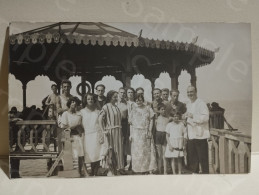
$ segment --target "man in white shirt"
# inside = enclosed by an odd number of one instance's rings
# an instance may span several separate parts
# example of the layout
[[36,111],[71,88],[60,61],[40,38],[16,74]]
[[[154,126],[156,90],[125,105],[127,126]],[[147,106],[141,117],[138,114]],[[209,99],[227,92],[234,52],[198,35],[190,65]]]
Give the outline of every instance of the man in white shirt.
[[189,86],[187,89],[187,95],[190,101],[187,105],[187,111],[185,115],[187,119],[188,139],[187,153],[188,155],[188,165],[189,169],[195,173],[199,173],[199,163],[201,166],[201,173],[205,174],[209,174],[208,151],[208,144],[207,140],[210,136],[209,129],[209,111],[206,103],[197,97],[197,89],[193,86]]

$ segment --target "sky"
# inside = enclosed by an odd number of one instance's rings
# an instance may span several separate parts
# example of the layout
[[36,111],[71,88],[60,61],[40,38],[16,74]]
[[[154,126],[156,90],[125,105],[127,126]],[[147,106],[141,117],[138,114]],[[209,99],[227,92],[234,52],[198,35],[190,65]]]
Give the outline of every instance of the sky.
[[[164,40],[174,41],[191,42],[194,37],[198,36],[198,40],[196,44],[205,48],[212,50],[220,47],[219,52],[216,53],[214,61],[210,64],[196,69],[198,96],[208,102],[225,100],[229,101],[252,100],[252,74],[251,51],[251,29],[249,24],[241,23],[211,23],[181,24],[165,24],[137,23],[107,23],[107,24],[132,33],[138,35],[142,28],[142,37]],[[34,80],[27,84],[27,106],[36,105],[41,107],[41,100],[47,95],[51,93],[50,87],[52,83],[47,77],[39,76]],[[16,106],[22,109],[22,86],[20,81],[16,80],[13,75],[9,75],[9,106]],[[147,100],[151,101],[151,87],[150,82],[141,75],[135,75],[131,82],[132,88],[145,87],[145,96]],[[11,23],[10,34],[14,34],[33,29],[41,26],[48,25],[45,23]],[[190,75],[184,70],[179,77],[180,100],[187,101],[186,93],[186,89],[190,84]],[[167,73],[161,73],[159,78],[155,81],[155,87],[162,88],[171,88],[170,79]],[[97,83],[103,83],[107,84],[107,88],[106,92],[111,89],[117,89],[122,86],[121,82],[116,80],[112,77],[107,76]],[[72,94],[76,95],[76,85],[80,83],[80,78],[74,77],[70,79],[73,83]]]

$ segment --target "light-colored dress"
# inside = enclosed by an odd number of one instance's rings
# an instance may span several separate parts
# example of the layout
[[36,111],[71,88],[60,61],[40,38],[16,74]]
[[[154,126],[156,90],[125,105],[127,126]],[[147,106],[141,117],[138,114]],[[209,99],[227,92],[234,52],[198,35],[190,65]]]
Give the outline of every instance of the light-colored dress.
[[[136,107],[136,103],[132,101],[127,101],[128,115],[129,117],[130,115],[130,114],[133,109],[134,108]],[[131,141],[130,143],[129,139],[127,139],[126,148],[127,146],[127,154],[130,155],[131,155]],[[129,124],[128,127],[129,132],[128,133],[130,137],[132,130],[132,125]]]
[[101,160],[101,152],[102,146],[100,143],[101,129],[99,128],[98,121],[99,112],[96,108],[94,111],[92,111],[87,108],[85,108],[80,111],[82,118],[82,123],[84,130],[84,149],[85,159],[85,163],[90,163],[95,162]]
[[157,169],[156,156],[154,141],[154,140],[151,133],[149,134],[152,138],[147,138],[147,133],[154,114],[153,110],[148,106],[143,107],[145,108],[138,108],[140,107],[133,108],[133,109],[130,114],[129,120],[132,124],[132,132],[131,130],[132,136],[131,134],[132,139],[131,146],[132,166],[132,170],[135,172],[145,172],[152,171]]
[[175,149],[172,151],[170,151],[169,146],[167,143],[165,154],[165,157],[168,158],[175,158],[182,157],[184,156],[183,147],[184,142],[184,138],[187,138],[187,132],[185,126],[180,122],[177,124],[173,122],[170,122],[166,127],[166,133],[169,134],[169,139],[171,146]]
[[[108,103],[103,106],[103,107],[100,113],[100,116],[103,117],[104,122],[105,126],[104,127],[108,132],[108,136],[105,136],[105,142],[106,148],[112,147],[115,153],[117,164],[117,169],[122,169],[124,168],[123,149],[123,142],[121,124],[121,114],[119,108],[115,105],[110,104],[112,103]],[[107,164],[106,167],[108,166]]]
[[[78,164],[78,157],[84,156],[83,139],[83,137],[81,137],[78,135],[73,135],[72,131],[71,133],[71,137],[73,140],[72,144],[72,148],[73,164],[74,168],[77,168]],[[66,111],[62,114],[61,121],[61,128],[73,128],[81,124],[82,117],[81,117],[79,113],[73,113],[73,114],[67,111]]]

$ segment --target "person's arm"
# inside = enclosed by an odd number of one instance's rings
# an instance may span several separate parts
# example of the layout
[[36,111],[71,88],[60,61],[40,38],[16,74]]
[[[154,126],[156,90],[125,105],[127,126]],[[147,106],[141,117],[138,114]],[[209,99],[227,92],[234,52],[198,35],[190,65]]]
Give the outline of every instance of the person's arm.
[[51,101],[50,95],[49,95],[46,100],[45,103],[45,105],[50,105],[50,99]]
[[206,104],[202,102],[202,103],[199,104],[198,109],[199,109],[197,113],[193,114],[193,122],[199,124],[205,123],[209,121],[209,112],[208,108]]
[[186,149],[187,141],[187,128],[183,125],[182,124],[183,135],[184,139],[183,140],[183,149],[185,150]]
[[106,134],[107,133],[104,126],[105,115],[105,111],[102,109],[98,117],[98,123],[100,128],[102,132]]
[[149,121],[150,119],[149,126],[147,132],[147,137],[150,138],[151,138],[152,132],[152,130],[154,122],[153,120],[156,119],[154,117],[155,115],[152,109],[153,108],[149,108]]
[[61,116],[61,122],[60,120],[61,124],[60,126],[64,131],[64,129],[71,128],[68,123],[68,120],[67,113],[63,113]]
[[170,135],[169,133],[166,133],[166,138],[168,146],[170,151],[173,152],[174,148],[172,146],[170,142],[170,137],[169,139]]
[[58,99],[58,100],[56,105],[58,114],[62,114],[63,111],[61,105],[61,100],[59,96]]

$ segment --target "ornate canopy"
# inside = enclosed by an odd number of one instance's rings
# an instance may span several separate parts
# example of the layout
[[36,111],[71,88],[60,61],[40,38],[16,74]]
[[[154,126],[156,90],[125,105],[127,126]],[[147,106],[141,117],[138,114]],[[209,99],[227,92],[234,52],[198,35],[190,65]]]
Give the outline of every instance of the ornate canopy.
[[154,84],[156,78],[158,78],[161,72],[168,72],[172,80],[172,88],[178,88],[178,77],[182,70],[186,70],[192,75],[191,82],[196,86],[195,68],[209,64],[213,61],[215,56],[214,52],[196,45],[195,41],[190,43],[185,42],[157,40],[150,39],[135,35],[103,23],[85,22],[63,22],[46,26],[18,34],[10,35],[10,72],[25,85],[39,75],[45,75],[58,84],[65,78],[68,78],[73,75],[78,75],[82,77],[82,82],[88,80],[92,85],[92,90],[95,83],[106,75],[111,75],[123,82],[124,86],[129,86],[131,78],[135,74],[142,74]]

